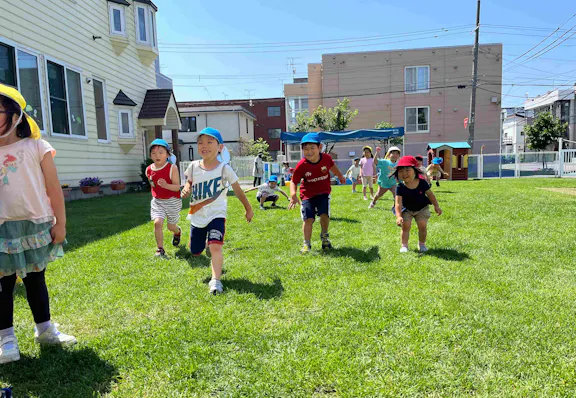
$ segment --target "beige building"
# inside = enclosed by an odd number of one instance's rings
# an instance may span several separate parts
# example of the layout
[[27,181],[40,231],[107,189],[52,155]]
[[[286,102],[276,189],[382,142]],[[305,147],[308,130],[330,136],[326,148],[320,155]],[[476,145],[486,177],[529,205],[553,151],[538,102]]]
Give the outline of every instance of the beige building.
[[156,24],[157,7],[151,0],[94,0],[90,1],[2,0],[0,4],[0,82],[18,88],[28,101],[28,112],[37,120],[44,137],[58,151],[55,160],[62,183],[78,186],[79,180],[90,175],[100,177],[107,185],[111,180],[122,179],[127,182],[139,181],[140,164],[146,154],[145,145],[167,128],[177,130],[180,124],[176,103],[171,89],[157,90],[157,78],[162,77],[154,64],[158,56]]
[[[295,123],[295,115],[305,108],[311,112],[320,105],[333,108],[338,98],[348,97],[351,101],[351,108],[360,110],[349,129],[370,129],[382,121],[405,127],[405,154],[425,153],[428,142],[468,141],[468,131],[464,126],[464,121],[469,115],[473,53],[472,45],[418,49],[330,54],[323,54],[321,63],[308,65],[308,78],[284,86],[285,91],[288,126]],[[480,46],[479,69],[479,88],[477,92],[476,124],[474,152],[479,152],[484,145],[484,153],[496,153],[499,148],[501,87],[502,75],[502,44],[487,44]],[[338,144],[334,152],[341,158],[348,158],[354,149],[359,156],[362,143]]]

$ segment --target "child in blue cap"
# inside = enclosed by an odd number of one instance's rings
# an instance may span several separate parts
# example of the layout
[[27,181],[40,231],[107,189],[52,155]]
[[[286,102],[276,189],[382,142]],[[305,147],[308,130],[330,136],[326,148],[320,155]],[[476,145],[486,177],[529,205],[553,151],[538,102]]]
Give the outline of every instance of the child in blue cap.
[[227,195],[228,187],[231,186],[237,198],[241,201],[245,208],[245,217],[249,223],[253,217],[253,212],[249,202],[238,182],[238,177],[230,166],[219,157],[224,148],[222,136],[219,131],[213,128],[207,127],[200,132],[197,138],[198,148],[202,160],[192,162],[185,172],[187,180],[182,192],[182,198],[191,195],[188,219],[191,223],[190,249],[193,256],[199,256],[205,250],[207,242],[211,254],[212,272],[212,278],[209,283],[209,290],[211,294],[223,293],[223,286],[220,280],[222,274],[223,258],[222,246],[224,242],[225,226],[227,211]]
[[435,157],[432,162],[426,169],[427,174],[429,178],[430,184],[432,180],[436,180],[436,186],[439,188],[440,184],[439,182],[442,176],[448,179],[449,174],[445,172],[441,167],[443,160],[441,157]]
[[246,193],[257,189],[258,191],[256,198],[260,205],[260,210],[265,210],[264,203],[268,201],[273,201],[271,207],[276,208],[276,203],[279,198],[279,192],[283,195],[289,200],[288,195],[282,190],[278,186],[278,178],[276,175],[272,175],[267,183],[245,190]]
[[341,184],[345,184],[345,178],[329,154],[321,153],[322,145],[319,134],[315,133],[308,133],[301,139],[301,145],[304,157],[297,165],[294,171],[290,188],[291,199],[289,209],[294,208],[299,202],[297,196],[297,185],[301,183],[300,188],[300,197],[302,201],[301,210],[303,225],[304,242],[301,250],[303,254],[310,252],[312,231],[316,215],[320,216],[322,249],[332,249],[328,231],[330,219],[330,196],[331,190],[330,171],[338,177]]

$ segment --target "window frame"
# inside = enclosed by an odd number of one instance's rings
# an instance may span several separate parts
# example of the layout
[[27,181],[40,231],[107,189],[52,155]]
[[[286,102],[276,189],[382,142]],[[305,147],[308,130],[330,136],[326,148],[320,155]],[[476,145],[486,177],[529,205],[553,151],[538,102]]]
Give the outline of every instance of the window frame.
[[[281,115],[281,106],[268,106],[267,111],[268,118],[269,117],[280,117]],[[278,109],[278,114],[275,114],[276,112],[273,114],[270,114],[270,110],[272,109]]]
[[[416,65],[412,66],[405,66],[404,71],[404,90],[405,94],[416,94],[429,93],[431,84],[431,76],[430,65]],[[419,84],[418,79],[419,74],[418,73],[418,68],[427,68],[428,72],[427,79],[428,84],[426,90],[422,90],[418,89]],[[407,86],[407,69],[416,69],[416,87],[414,91],[408,91]]]
[[[118,139],[135,139],[136,135],[134,130],[133,121],[133,114],[132,109],[126,108],[120,108],[122,109],[118,109]],[[122,130],[123,132],[122,125],[122,114],[125,114],[123,113],[128,114],[128,118],[129,128],[130,134],[127,136],[123,135]]]
[[[93,77],[92,75],[93,92],[95,92],[94,85],[94,81],[98,81],[102,83],[103,98],[104,102],[105,126],[107,139],[103,140],[98,137],[98,124],[96,110],[95,108],[96,130],[96,134],[99,143],[103,143],[107,144],[111,143],[109,123],[108,100],[106,82],[106,80],[94,75]],[[96,103],[94,103],[94,107],[96,107]]]
[[[309,101],[308,103],[309,97],[307,96],[290,96],[285,98],[286,114],[286,119],[287,127],[296,123],[296,117],[299,112],[303,110],[302,107],[302,100],[306,100],[308,104],[307,111],[309,111]],[[297,107],[298,112],[294,112],[294,123],[292,123],[292,114],[294,109],[290,105],[290,101],[293,100],[298,104],[298,109]]]
[[[157,50],[158,46],[158,42],[156,22],[156,11],[151,7],[147,5],[141,4],[134,4],[135,16],[135,26],[136,40],[137,44],[142,45],[148,46]],[[140,18],[138,10],[143,8],[144,12],[144,17],[146,36],[146,40],[140,40]]]
[[194,133],[198,131],[197,122],[197,116],[182,116],[181,119],[182,126],[184,126],[182,119],[192,119],[193,117],[195,124],[195,130],[191,131],[181,130],[179,130],[179,132],[186,133]]
[[[126,20],[125,10],[125,6],[109,3],[109,14],[110,34],[114,36],[127,37]],[[117,32],[114,28],[114,15],[113,10],[119,10],[121,15],[121,24],[122,30]]]
[[[51,62],[64,68],[64,73],[66,96],[66,102],[68,114],[68,119],[70,134],[56,133],[53,128],[52,119],[52,108],[49,99],[48,102],[48,107],[50,123],[50,135],[54,137],[69,138],[74,139],[87,140],[88,138],[86,118],[86,104],[82,69],[78,68],[52,57],[46,56],[44,57],[46,78],[48,93],[48,98],[50,98],[48,74],[48,62]],[[67,70],[80,74],[80,85],[82,98],[84,129],[84,135],[78,135],[72,134],[72,126],[69,99],[69,94]]]
[[[268,138],[271,139],[280,139],[280,137],[282,130],[281,128],[268,128]],[[271,130],[277,131],[278,133],[278,137],[272,137],[271,134]]]
[[17,89],[21,91],[20,82],[20,72],[18,56],[18,51],[21,51],[36,57],[37,61],[37,67],[39,83],[40,98],[42,113],[42,123],[43,127],[40,131],[42,135],[47,135],[47,122],[45,109],[44,107],[47,103],[45,100],[45,88],[42,73],[43,56],[40,52],[27,47],[0,36],[0,43],[12,47],[14,50],[15,65],[16,71]]
[[[430,106],[406,106],[405,109],[405,117],[404,121],[405,131],[406,134],[429,134],[431,130],[430,125],[431,125],[431,121]],[[420,109],[424,109],[425,107],[428,111],[427,130],[418,131],[418,127],[420,123],[418,123],[418,110]],[[416,121],[416,131],[408,131],[407,128],[408,125],[407,120],[407,110],[409,109],[415,109],[417,110],[416,115],[417,120]]]

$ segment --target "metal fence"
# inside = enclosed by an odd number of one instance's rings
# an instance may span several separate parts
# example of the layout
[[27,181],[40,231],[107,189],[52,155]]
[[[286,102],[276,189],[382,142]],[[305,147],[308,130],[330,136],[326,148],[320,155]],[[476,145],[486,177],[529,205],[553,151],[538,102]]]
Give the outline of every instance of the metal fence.
[[558,152],[523,152],[512,154],[482,154],[469,156],[468,169],[470,179],[497,178],[546,177],[561,177],[576,176],[576,150],[570,149],[566,149]]

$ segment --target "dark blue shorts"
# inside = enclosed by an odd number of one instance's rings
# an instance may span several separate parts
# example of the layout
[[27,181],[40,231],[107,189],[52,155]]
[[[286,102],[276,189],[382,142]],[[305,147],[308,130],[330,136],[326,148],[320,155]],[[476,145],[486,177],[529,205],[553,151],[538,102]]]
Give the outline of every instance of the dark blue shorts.
[[316,215],[320,216],[326,213],[330,217],[330,194],[322,194],[306,200],[302,200],[301,212],[302,220],[304,221],[310,218],[315,219]]
[[190,243],[190,250],[193,255],[198,256],[205,250],[207,241],[208,245],[213,244],[218,244],[222,245],[224,243],[225,227],[226,218],[216,218],[210,222],[207,226],[202,228],[191,226]]
[[[270,195],[266,197],[265,202],[272,201],[274,201],[278,199],[279,197],[279,195]],[[256,196],[257,201],[260,202],[260,201],[262,194],[258,193]]]

